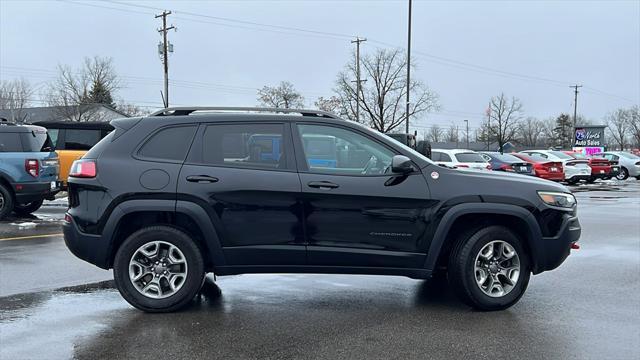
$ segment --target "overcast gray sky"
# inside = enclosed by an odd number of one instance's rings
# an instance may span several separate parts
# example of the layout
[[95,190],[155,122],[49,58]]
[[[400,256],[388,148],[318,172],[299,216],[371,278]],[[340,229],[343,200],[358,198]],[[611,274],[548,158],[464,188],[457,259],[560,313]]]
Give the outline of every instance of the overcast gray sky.
[[[117,95],[128,101],[148,106],[159,106],[162,83],[162,68],[157,52],[159,19],[154,19],[155,8],[173,10],[170,20],[179,29],[169,37],[176,49],[170,59],[171,103],[175,105],[256,105],[256,88],[291,81],[303,94],[309,107],[320,96],[331,96],[337,74],[344,66],[354,48],[348,37],[358,35],[369,39],[361,48],[366,54],[385,43],[404,48],[406,44],[407,1],[137,1],[133,2],[63,1],[0,1],[0,78],[5,81],[21,76],[38,86],[54,77],[57,63],[79,66],[85,56],[110,56],[126,85]],[[573,94],[569,84],[583,84],[578,102],[579,113],[598,123],[608,111],[640,103],[640,1],[618,1],[414,1],[412,47],[416,69],[412,76],[421,80],[439,94],[443,111],[420,118],[421,126],[457,124],[462,126],[467,118],[473,128],[479,125],[490,97],[501,92],[522,99],[525,115],[545,118],[573,110]],[[299,28],[310,32],[274,27]],[[250,23],[274,25],[269,27]]]

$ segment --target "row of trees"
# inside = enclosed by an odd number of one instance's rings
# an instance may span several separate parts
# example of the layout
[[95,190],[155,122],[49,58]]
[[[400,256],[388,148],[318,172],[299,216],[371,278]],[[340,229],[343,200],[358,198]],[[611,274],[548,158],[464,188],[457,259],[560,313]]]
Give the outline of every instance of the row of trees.
[[123,85],[114,68],[112,58],[97,57],[85,58],[83,64],[80,68],[75,69],[67,65],[58,65],[56,78],[44,85],[44,89],[39,96],[42,100],[35,99],[36,92],[34,88],[28,81],[21,79],[0,82],[0,109],[6,109],[11,110],[13,121],[22,122],[26,115],[24,109],[31,107],[35,104],[55,107],[53,111],[61,118],[65,118],[72,121],[99,121],[103,114],[90,105],[97,104],[103,104],[130,116],[142,115],[146,112],[138,106],[128,103],[121,99],[116,100],[117,92],[122,89]]
[[[328,98],[320,97],[315,101],[315,105],[318,109],[332,112],[346,118],[364,123],[381,132],[390,132],[395,130],[405,123],[408,115],[412,122],[429,112],[439,109],[437,94],[431,90],[424,84],[418,80],[411,80],[409,86],[411,101],[408,113],[406,107],[407,76],[406,78],[407,58],[400,50],[379,49],[372,54],[361,57],[361,77],[367,80],[362,82],[359,91],[354,79],[358,78],[356,70],[356,60],[355,55],[337,76],[333,95]],[[258,91],[258,101],[261,106],[287,108],[304,107],[305,99],[294,87],[291,83],[283,82],[276,86],[266,86]],[[355,116],[359,105],[359,117]]]

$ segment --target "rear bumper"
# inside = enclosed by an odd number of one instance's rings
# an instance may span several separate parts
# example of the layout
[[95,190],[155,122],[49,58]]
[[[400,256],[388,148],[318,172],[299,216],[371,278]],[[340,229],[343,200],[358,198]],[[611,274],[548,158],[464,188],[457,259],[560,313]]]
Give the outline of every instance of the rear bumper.
[[543,179],[554,181],[562,181],[566,178],[565,177],[564,173],[543,173],[538,171],[535,175]]
[[38,201],[42,199],[53,200],[56,194],[60,191],[62,186],[60,181],[56,181],[55,188],[52,189],[51,182],[16,183],[12,185],[17,203],[24,204],[35,201]]
[[537,263],[536,269],[535,273],[539,273],[544,271],[553,270],[563,263],[570,253],[571,248],[571,244],[577,242],[581,235],[581,226],[577,216],[566,214],[564,217],[563,222],[557,235],[553,237],[542,237],[542,244],[544,251],[544,255]]
[[72,217],[70,221],[66,221],[63,225],[63,231],[65,243],[69,250],[76,256],[81,259],[104,269],[110,269],[109,259],[110,247],[109,242],[105,241],[102,236],[98,235],[86,234],[79,230]]

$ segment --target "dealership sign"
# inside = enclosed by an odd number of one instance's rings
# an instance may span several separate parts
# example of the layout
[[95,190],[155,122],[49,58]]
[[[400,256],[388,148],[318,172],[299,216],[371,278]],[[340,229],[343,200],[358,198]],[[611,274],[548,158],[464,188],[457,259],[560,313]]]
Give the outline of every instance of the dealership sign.
[[605,147],[604,132],[605,126],[585,126],[581,127],[575,127],[575,147]]

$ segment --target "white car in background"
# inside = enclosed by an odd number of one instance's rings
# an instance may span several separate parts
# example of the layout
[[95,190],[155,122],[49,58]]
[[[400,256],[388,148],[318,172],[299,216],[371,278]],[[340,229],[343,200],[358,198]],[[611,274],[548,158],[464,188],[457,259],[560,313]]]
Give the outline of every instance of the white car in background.
[[582,180],[586,181],[590,179],[591,175],[591,167],[587,164],[589,164],[588,160],[577,159],[561,151],[549,150],[526,150],[519,152],[527,155],[557,162],[562,162],[565,174],[565,181],[569,184],[575,184]]
[[640,157],[637,156],[631,153],[620,151],[609,151],[601,153],[594,154],[592,156],[603,157],[610,161],[617,161],[620,166],[620,172],[617,176],[617,179],[621,180],[625,180],[629,177],[634,177],[638,180],[640,180]]
[[474,151],[462,149],[432,149],[431,154],[431,160],[441,166],[455,168],[477,170],[491,170],[491,166],[482,155]]

